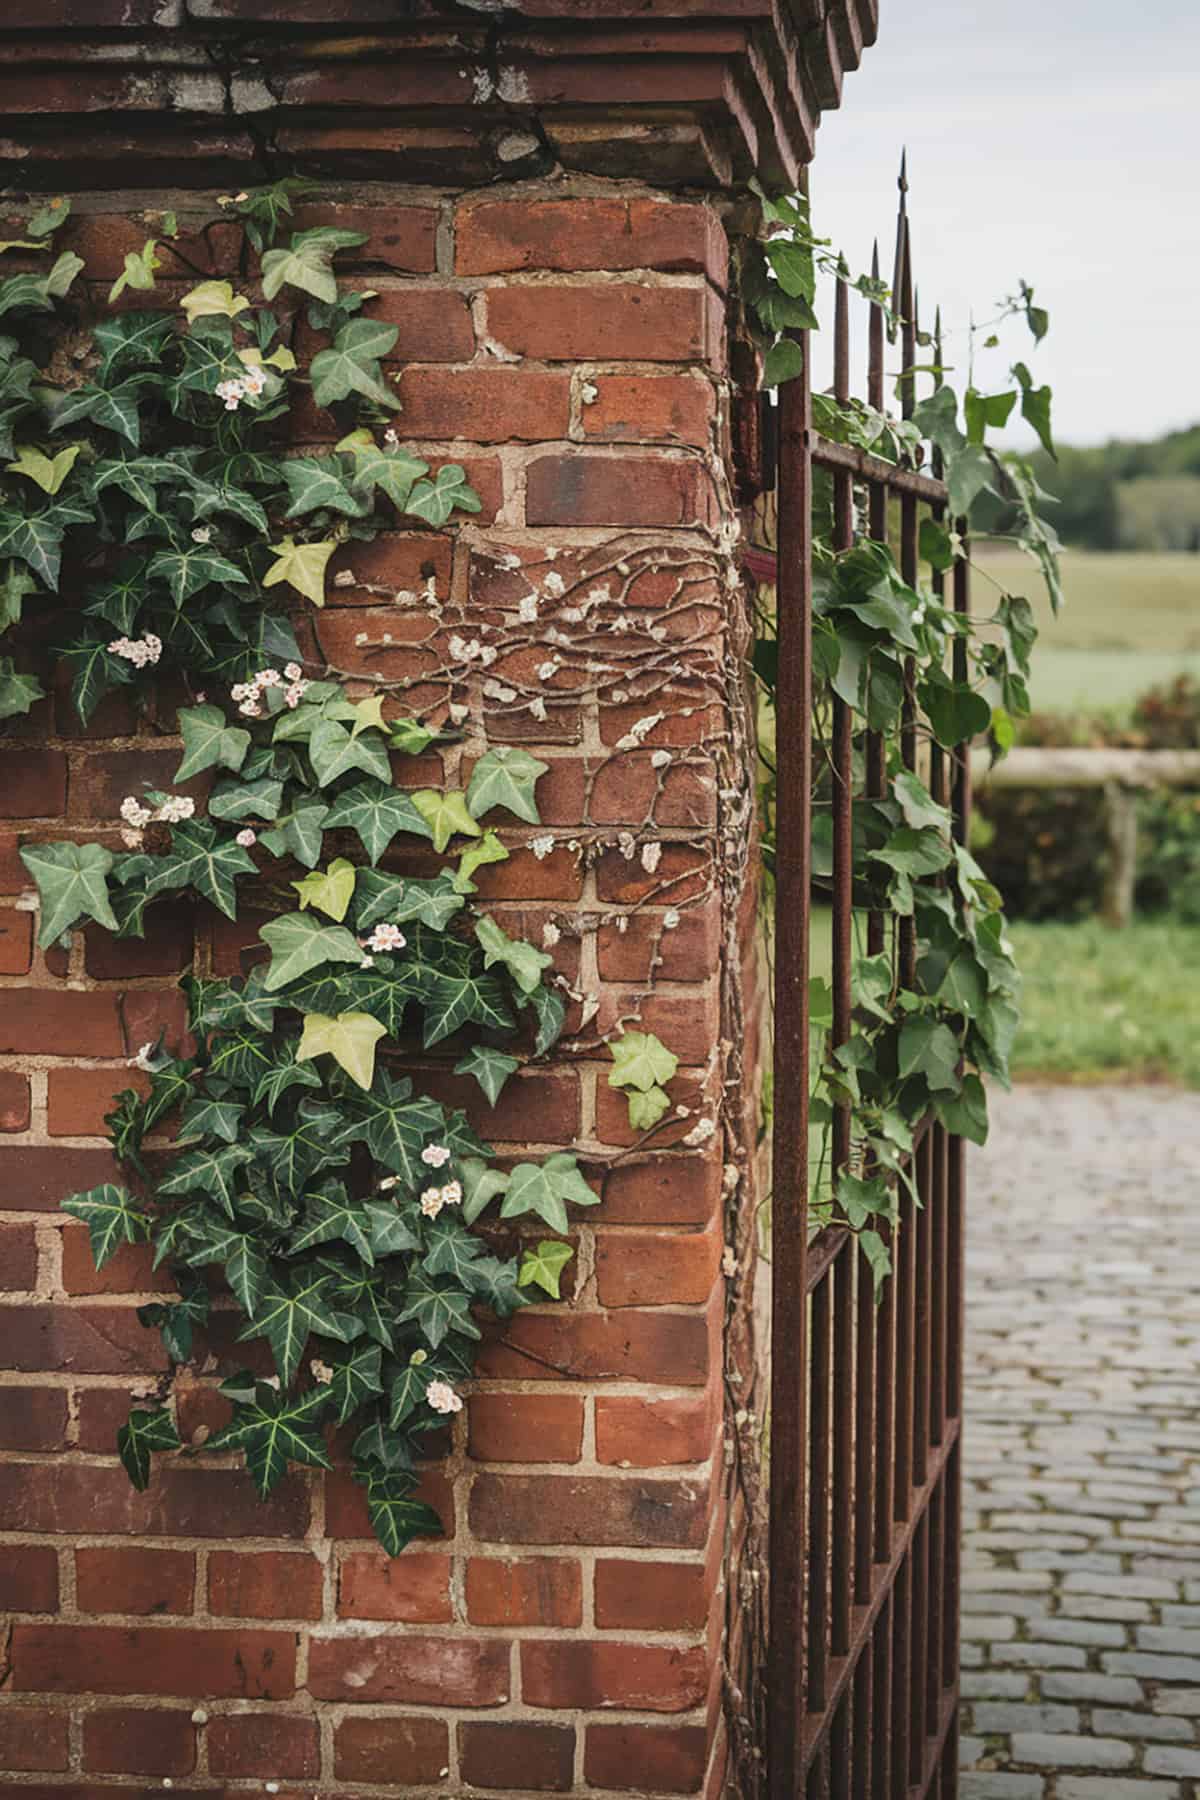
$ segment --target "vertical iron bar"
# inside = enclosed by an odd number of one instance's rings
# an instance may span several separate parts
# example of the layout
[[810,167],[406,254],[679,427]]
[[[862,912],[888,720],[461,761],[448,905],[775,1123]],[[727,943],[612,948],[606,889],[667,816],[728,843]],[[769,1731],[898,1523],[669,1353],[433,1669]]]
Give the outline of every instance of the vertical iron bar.
[[927,1627],[930,1596],[929,1566],[928,1513],[926,1509],[918,1521],[908,1559],[911,1570],[911,1599],[909,1713],[909,1784],[919,1783],[923,1771],[925,1742],[926,1661],[928,1648]]
[[894,1590],[889,1590],[884,1598],[873,1633],[874,1730],[872,1748],[872,1783],[870,1791],[873,1800],[887,1800],[890,1790],[892,1726],[892,1696],[891,1685]]
[[893,1629],[891,1715],[892,1746],[890,1800],[908,1800],[910,1722],[908,1697],[910,1672],[911,1553],[900,1562],[893,1582],[892,1599]]
[[932,1127],[927,1127],[917,1152],[916,1163],[917,1189],[923,1204],[914,1210],[913,1227],[915,1277],[913,1285],[914,1327],[914,1385],[912,1481],[918,1489],[925,1484],[929,1441],[931,1362],[931,1328],[930,1297],[932,1281],[930,1215],[933,1179],[933,1154]]
[[774,1084],[772,1247],[772,1463],[770,1537],[770,1655],[768,1667],[769,1785],[771,1800],[796,1800],[801,1791],[805,1700],[804,1652],[807,1256],[809,1037],[808,983],[811,838],[811,527],[810,354],[807,334],[800,334],[803,370],[780,390],[779,546],[777,595],[779,656],[777,698],[778,722]]
[[[885,404],[884,338],[885,328],[883,308],[876,300],[869,305],[868,328],[868,404],[878,412],[883,412]],[[869,797],[881,797],[885,790],[884,747],[882,733],[868,731],[867,736],[866,765],[866,791]],[[877,542],[886,544],[888,533],[888,490],[885,484],[873,480],[868,487],[868,521],[870,537]],[[881,912],[873,909],[868,918],[868,954],[874,956],[883,951],[885,939],[884,917]],[[876,239],[872,259],[872,279],[879,279],[879,247]]]
[[948,1175],[948,1135],[941,1123],[935,1123],[932,1129],[933,1182],[930,1200],[930,1221],[932,1280],[930,1335],[930,1408],[929,1431],[931,1444],[939,1447],[944,1440],[947,1373],[947,1342],[946,1218]]
[[812,1292],[810,1322],[809,1528],[807,1661],[808,1665],[808,1711],[819,1714],[826,1705],[829,1637],[830,1490],[832,1317],[832,1270],[827,1270]]
[[854,1676],[853,1705],[854,1745],[851,1800],[871,1800],[872,1792],[874,1721],[873,1688],[873,1668],[875,1635],[874,1631],[863,1643]]
[[944,1535],[944,1511],[945,1493],[943,1474],[930,1497],[929,1509],[929,1575],[928,1640],[926,1659],[926,1733],[932,1737],[938,1729],[943,1684],[942,1645],[943,1636],[942,1595],[945,1550]]

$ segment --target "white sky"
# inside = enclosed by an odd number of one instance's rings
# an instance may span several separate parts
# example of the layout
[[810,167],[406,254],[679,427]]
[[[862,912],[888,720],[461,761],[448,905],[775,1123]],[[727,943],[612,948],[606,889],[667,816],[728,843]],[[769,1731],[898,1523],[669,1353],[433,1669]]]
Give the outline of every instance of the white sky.
[[844,85],[842,109],[823,118],[811,183],[814,228],[843,248],[853,270],[865,269],[878,231],[884,277],[891,279],[896,181],[901,146],[907,144],[912,228],[923,325],[930,323],[935,299],[955,331],[946,358],[961,365],[970,308],[981,318],[1024,276],[1051,314],[1051,332],[1035,355],[1024,327],[982,363],[977,386],[999,388],[1011,360],[1021,356],[1054,390],[1055,431],[1060,442],[1090,445],[1115,437],[1147,437],[1200,421],[1200,0],[936,0],[881,0],[879,38]]

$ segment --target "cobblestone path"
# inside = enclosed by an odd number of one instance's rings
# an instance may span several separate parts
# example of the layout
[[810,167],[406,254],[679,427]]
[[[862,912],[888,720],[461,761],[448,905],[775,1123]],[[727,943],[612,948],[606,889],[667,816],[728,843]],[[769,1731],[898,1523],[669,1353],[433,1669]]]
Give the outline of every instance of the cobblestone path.
[[1200,1793],[1200,1097],[1149,1088],[1099,1090],[1025,1087],[994,1099],[994,1129],[987,1150],[973,1153],[969,1210],[963,1691],[963,1800],[1194,1800]]

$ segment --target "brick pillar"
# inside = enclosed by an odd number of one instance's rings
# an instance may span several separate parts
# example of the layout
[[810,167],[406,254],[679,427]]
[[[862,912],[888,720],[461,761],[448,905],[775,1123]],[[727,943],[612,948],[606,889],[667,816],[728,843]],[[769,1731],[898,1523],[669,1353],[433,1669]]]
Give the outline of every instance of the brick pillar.
[[[298,223],[338,220],[372,234],[360,280],[379,291],[368,310],[398,325],[400,432],[429,462],[464,462],[485,508],[443,532],[397,531],[346,549],[311,648],[356,681],[410,679],[412,705],[462,723],[463,743],[406,767],[405,780],[456,784],[488,743],[521,741],[551,765],[539,788],[543,827],[504,831],[512,857],[476,877],[504,926],[550,948],[575,997],[563,1053],[512,1082],[493,1113],[444,1065],[418,1077],[469,1112],[506,1157],[576,1147],[604,1202],[582,1226],[568,1303],[532,1307],[490,1335],[467,1410],[424,1485],[446,1531],[390,1563],[372,1540],[361,1491],[344,1474],[292,1473],[264,1506],[241,1471],[173,1461],[138,1496],[115,1461],[114,1435],[131,1395],[163,1366],[134,1311],[164,1285],[140,1250],[124,1250],[97,1276],[82,1227],[56,1211],[61,1196],[110,1175],[102,1119],[138,1045],[183,1021],[176,979],[188,963],[230,974],[254,929],[160,907],[143,943],[118,944],[90,928],[65,952],[33,949],[19,844],[67,834],[112,839],[121,797],[175,768],[171,716],[139,726],[115,699],[81,732],[60,690],[0,742],[0,1602],[14,1617],[0,1706],[0,1772],[29,1794],[131,1792],[139,1777],[199,1794],[266,1780],[298,1793],[721,1793],[727,1776],[723,1686],[727,1575],[747,1510],[725,1451],[726,1241],[741,1263],[732,1315],[743,1364],[753,1238],[756,996],[744,603],[736,575],[727,375],[728,203],[761,106],[717,70],[743,68],[771,7],[735,29],[676,23],[620,62],[621,27],[596,25],[596,59],[579,63],[579,36],[542,24],[505,64],[487,23],[446,27],[442,61],[424,66],[435,32],[396,27],[354,67],[281,35],[246,48],[219,21],[289,21],[295,6],[200,4],[191,25],[175,9],[94,0],[49,22],[82,27],[48,49],[5,25],[45,110],[88,112],[98,67],[82,26],[105,28],[108,120],[17,121],[5,153],[25,150],[47,184],[68,165],[77,213],[63,237],[102,288],[143,235],[147,205],[177,209],[189,254],[226,275],[227,234],[185,235],[213,211],[195,192],[130,193],[152,153],[170,180],[249,185],[264,136],[330,180]],[[672,1115],[645,1145],[630,1129],[602,1038],[622,1025],[655,1031],[679,1058]],[[179,1408],[184,1439],[220,1416],[213,1385],[237,1354],[215,1336],[212,1358],[183,1377]],[[383,106],[381,58],[404,47],[416,119],[330,115],[358,90]],[[444,84],[476,55],[494,86],[475,118],[444,102]],[[668,127],[654,110],[650,49],[662,51],[663,81],[696,89]],[[306,6],[305,23],[368,21],[395,8]],[[190,58],[221,88],[207,119],[198,85],[171,94]],[[793,168],[804,149],[778,131],[768,161]],[[88,192],[88,152],[125,192]],[[529,95],[552,76],[560,112],[530,110]],[[700,191],[646,183],[654,162]],[[614,6],[565,8],[575,28]],[[314,411],[300,435],[318,443],[329,421]],[[430,128],[424,102],[447,105],[446,127]],[[276,55],[270,91],[250,84]]]

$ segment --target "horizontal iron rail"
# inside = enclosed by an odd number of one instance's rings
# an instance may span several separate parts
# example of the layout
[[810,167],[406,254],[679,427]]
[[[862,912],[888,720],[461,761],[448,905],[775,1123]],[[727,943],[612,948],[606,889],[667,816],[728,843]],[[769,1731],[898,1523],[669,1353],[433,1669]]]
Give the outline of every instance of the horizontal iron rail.
[[814,434],[811,446],[812,461],[817,465],[832,470],[849,471],[860,479],[933,504],[945,504],[949,498],[948,490],[942,481],[875,456],[854,446],[844,445]]

